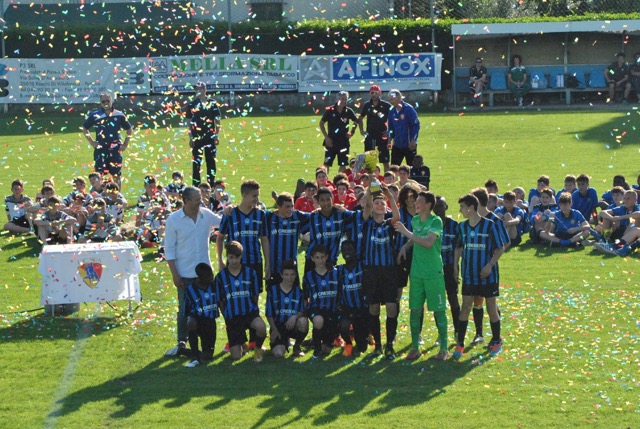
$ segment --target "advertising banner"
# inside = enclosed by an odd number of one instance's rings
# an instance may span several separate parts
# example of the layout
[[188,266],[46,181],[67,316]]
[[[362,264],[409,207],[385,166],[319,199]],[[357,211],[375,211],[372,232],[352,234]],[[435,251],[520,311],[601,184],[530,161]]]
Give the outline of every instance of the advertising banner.
[[146,94],[150,92],[148,73],[148,60],[123,59],[0,59],[0,103],[24,103],[67,104],[96,102],[101,92],[135,93]]
[[370,85],[375,84],[382,86],[385,91],[392,88],[402,90],[441,90],[441,71],[442,55],[430,53],[412,53],[408,54],[370,55],[330,56],[300,56],[300,73],[299,92],[320,92],[346,90],[361,91],[367,91]]
[[150,71],[152,78],[153,93],[182,92],[193,91],[193,85],[198,81],[206,82],[208,90],[233,91],[296,91],[298,87],[298,71],[299,57],[281,55],[222,54],[221,55],[199,56],[164,57],[151,58]]

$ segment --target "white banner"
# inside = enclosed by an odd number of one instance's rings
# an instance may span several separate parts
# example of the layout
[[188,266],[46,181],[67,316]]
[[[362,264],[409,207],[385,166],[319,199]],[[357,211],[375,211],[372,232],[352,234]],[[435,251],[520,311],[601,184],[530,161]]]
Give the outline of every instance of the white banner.
[[198,81],[206,82],[208,90],[233,91],[294,91],[298,89],[298,71],[299,57],[281,55],[221,54],[205,56],[159,57],[151,58],[150,69],[154,93],[180,92],[193,92],[193,85]]
[[103,92],[118,92],[128,94],[137,93],[148,94],[150,90],[148,75],[148,60],[123,59],[0,59],[0,103],[23,103],[68,104],[97,102],[99,94]]
[[319,92],[344,90],[363,91],[368,91],[370,85],[376,84],[381,86],[384,90],[394,89],[405,90],[441,90],[441,71],[442,55],[430,53],[412,53],[408,54],[330,56],[300,56],[300,71],[299,92]]
[[103,243],[44,246],[40,258],[39,270],[42,276],[41,304],[45,305],[87,302],[99,302],[121,300],[133,300],[139,303],[141,296],[138,275],[141,271],[141,257],[136,243],[128,241],[116,243]]

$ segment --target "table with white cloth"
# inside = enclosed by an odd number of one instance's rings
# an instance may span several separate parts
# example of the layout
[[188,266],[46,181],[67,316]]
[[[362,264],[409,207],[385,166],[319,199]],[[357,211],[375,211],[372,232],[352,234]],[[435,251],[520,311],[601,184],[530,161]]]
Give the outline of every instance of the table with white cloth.
[[39,270],[42,276],[41,305],[52,305],[88,302],[107,302],[121,300],[140,302],[141,296],[138,274],[142,271],[140,262],[142,257],[135,242],[123,242],[53,245],[44,246],[39,257],[40,261]]

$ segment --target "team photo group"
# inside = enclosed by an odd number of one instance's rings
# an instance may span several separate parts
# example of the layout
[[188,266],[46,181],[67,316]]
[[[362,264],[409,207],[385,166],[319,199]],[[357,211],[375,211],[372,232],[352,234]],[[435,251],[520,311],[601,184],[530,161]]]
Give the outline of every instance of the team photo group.
[[[144,175],[144,192],[130,206],[120,192],[123,162],[133,129],[124,113],[114,109],[111,94],[100,94],[100,108],[88,114],[83,125],[84,136],[94,149],[94,172],[87,178],[73,177],[73,189],[65,198],[58,195],[53,181],[46,179],[34,201],[24,194],[24,184],[19,178],[12,182],[12,194],[5,199],[8,221],[4,229],[17,234],[36,234],[43,245],[136,240],[140,246],[157,248],[157,261],[167,264],[178,296],[177,341],[165,356],[187,356],[186,368],[212,360],[219,328],[227,334],[225,350],[234,361],[251,352],[255,362],[263,361],[267,348],[273,358],[311,356],[315,361],[335,352],[350,357],[366,353],[392,360],[400,357],[394,347],[400,313],[408,314],[412,344],[402,358],[412,362],[426,355],[422,333],[429,334],[432,315],[437,333],[435,360],[458,360],[473,347],[485,347],[489,357],[502,353],[499,261],[504,252],[519,245],[526,235],[530,242],[569,247],[592,245],[603,252],[626,257],[637,249],[640,232],[634,223],[640,216],[636,190],[620,174],[614,177],[613,187],[599,198],[587,174],[565,176],[563,190],[550,188],[550,177],[542,175],[527,196],[522,186],[502,193],[493,179],[450,201],[430,189],[431,171],[418,153],[420,124],[416,111],[397,88],[383,92],[379,85],[370,86],[369,97],[357,114],[350,106],[349,92],[337,92],[335,103],[326,108],[319,123],[325,153],[312,178],[300,178],[295,189],[266,192],[255,179],[243,180],[237,201],[231,201],[224,181],[217,179],[217,149],[224,136],[221,109],[208,93],[205,82],[196,82],[196,96],[182,109],[187,122],[192,159],[191,186],[180,171],[174,172],[167,187],[152,174]],[[351,139],[358,133],[364,140],[364,150],[351,147]],[[483,328],[485,307],[492,335],[485,341]],[[470,342],[466,341],[471,315],[475,331]],[[459,223],[449,215],[455,210],[464,219]],[[403,293],[408,296],[408,308],[401,307]],[[274,199],[270,210],[260,198]]]

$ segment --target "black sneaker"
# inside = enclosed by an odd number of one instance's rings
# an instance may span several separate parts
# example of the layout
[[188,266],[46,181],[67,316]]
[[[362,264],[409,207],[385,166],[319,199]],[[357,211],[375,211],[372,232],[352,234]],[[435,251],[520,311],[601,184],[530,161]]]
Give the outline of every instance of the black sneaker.
[[394,360],[396,356],[396,354],[394,349],[392,345],[389,344],[385,346],[384,353],[385,357],[389,360]]

